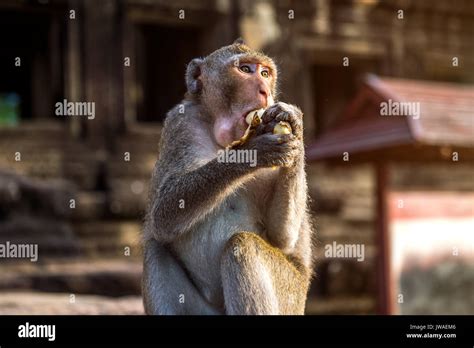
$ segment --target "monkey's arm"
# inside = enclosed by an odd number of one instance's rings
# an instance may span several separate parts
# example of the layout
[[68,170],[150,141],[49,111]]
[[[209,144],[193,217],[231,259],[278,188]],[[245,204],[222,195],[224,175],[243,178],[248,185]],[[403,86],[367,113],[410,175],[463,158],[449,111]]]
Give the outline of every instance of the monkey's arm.
[[304,169],[304,161],[302,157],[298,162],[295,167],[289,168],[281,168],[268,209],[266,219],[266,228],[268,237],[273,245],[281,249],[286,253],[290,253],[293,249],[298,239],[304,217],[306,213],[307,197],[306,179]]
[[198,222],[202,220],[224,201],[228,195],[235,191],[236,187],[244,181],[246,175],[250,175],[252,168],[246,164],[220,163],[216,158],[201,166],[191,171],[182,173],[176,173],[167,177],[156,190],[156,195],[152,206],[151,217],[153,221],[155,238],[160,241],[169,242],[173,240],[178,236],[188,231]]
[[197,124],[190,116],[170,113],[166,120],[161,139],[160,150],[160,157],[156,165],[152,180],[151,201],[148,218],[150,220],[154,237],[161,242],[171,242],[178,236],[187,232],[197,223],[207,216],[252,173],[255,169],[246,164],[219,162],[214,153],[215,149],[209,149],[208,142],[209,135],[203,134],[202,125]]
[[266,215],[266,224],[267,235],[273,245],[281,249],[286,253],[291,253],[297,243],[305,214],[307,214],[307,187],[305,170],[304,153],[302,113],[300,109],[295,106],[280,102],[269,108],[264,117],[264,122],[268,122],[271,126],[275,121],[285,121],[290,123],[294,137],[291,142],[295,145],[295,150],[291,153],[290,160],[291,164],[279,168],[279,173]]

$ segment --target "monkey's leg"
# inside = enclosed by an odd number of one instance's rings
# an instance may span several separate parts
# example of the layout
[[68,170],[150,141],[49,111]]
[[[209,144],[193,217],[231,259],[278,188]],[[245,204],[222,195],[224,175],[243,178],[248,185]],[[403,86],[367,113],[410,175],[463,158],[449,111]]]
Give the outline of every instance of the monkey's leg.
[[165,247],[151,238],[144,243],[144,258],[142,288],[145,311],[148,314],[162,315],[183,314],[221,314],[208,303],[201,295],[192,283],[180,265],[175,258]]
[[309,276],[303,266],[294,261],[290,261],[279,249],[275,248],[254,233],[240,232],[235,235],[228,241],[221,260],[221,272],[226,310],[226,314],[304,314],[306,296],[309,284]]

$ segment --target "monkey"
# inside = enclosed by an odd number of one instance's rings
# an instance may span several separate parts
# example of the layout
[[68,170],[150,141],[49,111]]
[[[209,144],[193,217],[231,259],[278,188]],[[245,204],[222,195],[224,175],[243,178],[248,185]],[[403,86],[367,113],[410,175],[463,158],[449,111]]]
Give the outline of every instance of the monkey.
[[[231,44],[222,47],[203,58],[194,58],[187,66],[185,74],[186,92],[183,100],[167,113],[161,133],[158,158],[151,177],[149,201],[143,229],[143,265],[142,290],[145,313],[160,315],[304,315],[306,298],[312,275],[312,238],[313,230],[309,215],[303,139],[303,113],[298,107],[276,100],[278,71],[275,62],[263,53],[251,49],[240,39]],[[255,151],[257,155],[256,165],[219,161],[217,154],[243,135],[247,127],[246,118],[251,110],[265,109],[261,122],[247,142],[237,146],[238,151]],[[281,120],[291,125],[291,134],[273,134],[271,130]]]

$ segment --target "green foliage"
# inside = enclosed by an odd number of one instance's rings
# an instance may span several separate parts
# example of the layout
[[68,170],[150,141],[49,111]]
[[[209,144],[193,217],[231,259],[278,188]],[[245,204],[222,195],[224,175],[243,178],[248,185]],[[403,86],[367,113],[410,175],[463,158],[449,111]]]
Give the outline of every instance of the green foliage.
[[4,94],[0,94],[0,126],[15,126],[18,124],[20,116],[19,112],[20,98],[16,93],[6,93]]

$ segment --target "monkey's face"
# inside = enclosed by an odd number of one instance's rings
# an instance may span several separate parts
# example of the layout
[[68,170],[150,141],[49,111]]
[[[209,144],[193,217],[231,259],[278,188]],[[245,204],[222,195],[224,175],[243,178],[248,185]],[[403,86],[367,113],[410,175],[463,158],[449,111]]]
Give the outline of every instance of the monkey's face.
[[[189,65],[199,63],[199,73],[194,72],[195,79],[190,86],[188,81],[188,89],[196,87],[199,100],[205,111],[211,116],[213,123],[213,133],[215,140],[219,146],[225,147],[233,141],[242,137],[248,125],[245,120],[248,113],[254,110],[268,107],[273,104],[276,86],[277,70],[272,60],[263,54],[250,50],[247,46],[240,44],[234,44],[220,49],[198,62],[193,61]],[[188,66],[188,78],[190,70]]]

